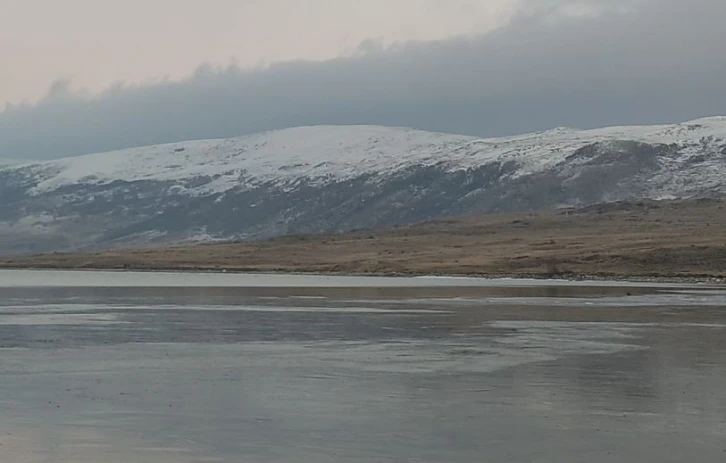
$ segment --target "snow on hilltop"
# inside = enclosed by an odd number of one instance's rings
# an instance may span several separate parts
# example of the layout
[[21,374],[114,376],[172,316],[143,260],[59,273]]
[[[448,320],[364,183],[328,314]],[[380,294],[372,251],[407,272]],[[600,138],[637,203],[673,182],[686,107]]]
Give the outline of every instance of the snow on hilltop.
[[43,180],[37,187],[36,192],[47,192],[62,186],[79,183],[105,183],[117,180],[131,181],[142,180],[176,181],[199,177],[208,177],[212,180],[199,188],[198,193],[222,192],[242,184],[250,186],[268,182],[283,183],[303,177],[314,179],[347,179],[366,172],[389,171],[408,164],[413,160],[437,162],[447,153],[448,149],[467,142],[471,138],[403,129],[369,126],[315,126],[267,132],[232,139],[195,141],[153,146],[71,158],[39,164],[33,168],[42,171]]
[[305,127],[267,132],[231,139],[195,141],[145,147],[18,166],[1,166],[0,173],[22,169],[37,182],[33,194],[47,193],[61,187],[80,183],[99,185],[117,181],[161,180],[170,182],[200,179],[187,194],[200,195],[222,192],[238,187],[252,187],[270,182],[282,185],[304,178],[317,183],[346,180],[365,174],[391,174],[408,167],[438,165],[449,171],[472,168],[492,162],[515,162],[518,166],[516,176],[526,175],[556,166],[577,150],[591,144],[622,140],[655,144],[678,145],[680,153],[686,157],[703,154],[703,146],[726,146],[726,117],[712,117],[674,125],[617,127],[589,130],[577,130],[564,128],[512,137],[481,139],[473,137],[418,131],[410,129],[369,126],[327,126]]
[[199,241],[259,239],[293,233],[329,233],[418,222],[446,216],[541,209],[647,199],[714,198],[726,195],[726,117],[713,117],[675,125],[578,130],[563,128],[518,136],[488,139],[373,126],[326,126],[289,129],[224,140],[191,141],[57,160],[0,167],[0,254],[132,246],[161,245]]

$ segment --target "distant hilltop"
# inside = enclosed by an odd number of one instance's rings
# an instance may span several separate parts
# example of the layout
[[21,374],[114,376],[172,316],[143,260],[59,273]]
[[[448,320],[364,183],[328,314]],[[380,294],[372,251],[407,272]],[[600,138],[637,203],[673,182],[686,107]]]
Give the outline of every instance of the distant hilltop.
[[0,166],[0,253],[25,253],[159,244],[258,239],[292,233],[337,232],[363,228],[409,223],[454,215],[535,210],[633,200],[720,197],[726,192],[726,117],[713,117],[673,125],[618,127],[591,130],[559,129],[517,136],[489,139],[375,126],[316,126],[273,131],[233,139],[192,141],[40,162]]

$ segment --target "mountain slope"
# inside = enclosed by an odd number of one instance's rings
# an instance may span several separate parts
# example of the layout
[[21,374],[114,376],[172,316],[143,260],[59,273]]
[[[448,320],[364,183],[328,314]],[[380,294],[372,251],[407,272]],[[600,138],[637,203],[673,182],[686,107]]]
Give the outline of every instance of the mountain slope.
[[260,238],[295,232],[329,232],[418,221],[447,215],[536,209],[626,200],[707,197],[721,197],[726,191],[726,117],[715,117],[670,126],[620,127],[582,131],[563,128],[508,138],[484,139],[395,128],[360,126],[296,128],[225,140],[200,141],[154,146],[39,163],[0,167],[0,252],[5,253],[214,240]]
[[138,250],[120,249],[89,253],[56,253],[0,259],[0,268],[93,269],[177,271],[218,271],[401,275],[463,275],[523,277],[612,278],[654,277],[711,279],[726,284],[726,250],[723,231],[726,227],[726,200],[701,200],[685,201],[640,201],[636,203],[615,203],[562,210],[519,213],[489,214],[484,216],[451,218],[373,231],[367,230],[338,234],[296,235],[246,243],[165,247]]

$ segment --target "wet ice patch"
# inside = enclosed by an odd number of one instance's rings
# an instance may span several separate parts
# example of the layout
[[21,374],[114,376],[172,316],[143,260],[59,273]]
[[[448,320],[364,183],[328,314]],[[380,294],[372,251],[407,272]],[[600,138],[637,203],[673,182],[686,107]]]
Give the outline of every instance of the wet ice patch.
[[557,357],[573,354],[608,354],[628,350],[642,348],[633,342],[637,337],[636,331],[650,325],[644,324],[580,322],[530,321],[495,321],[487,325],[491,327],[505,332],[496,339],[498,344],[510,346],[519,350],[523,349]]
[[140,307],[133,305],[99,304],[60,303],[59,303],[55,304],[38,304],[16,305],[0,305],[0,316],[6,315],[27,314],[73,314],[77,315],[99,311],[114,310],[131,310]]
[[425,341],[406,341],[408,342],[367,344],[351,343],[345,344],[335,343],[319,345],[308,349],[308,354],[313,354],[316,361],[323,362],[337,369],[363,370],[368,372],[413,374],[434,373],[486,373],[523,364],[555,359],[549,355],[533,352],[526,352],[505,347],[472,343],[435,342]]
[[308,307],[302,306],[213,306],[195,307],[173,306],[169,309],[178,310],[201,311],[227,311],[250,312],[281,313],[303,313],[314,312],[350,314],[397,314],[404,315],[427,314],[448,314],[453,312],[444,310],[424,309],[390,309],[367,307],[333,307],[312,306]]
[[11,315],[0,315],[0,325],[22,325],[26,326],[49,325],[89,325],[100,324],[105,325],[110,324],[129,323],[119,320],[116,314],[109,313],[99,314],[89,314],[47,313],[43,314],[33,313],[35,314]]
[[267,362],[272,356],[282,363],[313,365],[327,371],[360,371],[397,374],[462,373],[486,373],[530,363],[553,361],[569,355],[582,354],[610,354],[622,351],[642,348],[632,343],[637,337],[635,329],[644,325],[596,323],[538,322],[522,321],[498,321],[486,325],[496,330],[489,335],[466,337],[456,340],[403,340],[396,342],[373,343],[363,342],[323,342],[303,346],[295,345],[245,344],[246,354],[259,353]]
[[169,304],[159,305],[123,305],[105,304],[101,305],[81,304],[48,304],[28,306],[17,305],[7,306],[0,306],[0,317],[23,314],[22,316],[35,314],[42,315],[62,315],[71,313],[73,315],[83,315],[78,312],[89,312],[89,317],[95,312],[111,310],[116,311],[150,310],[159,311],[192,311],[207,312],[211,311],[226,312],[241,312],[298,313],[313,312],[363,314],[399,314],[403,315],[428,314],[449,314],[453,312],[447,310],[431,309],[396,308],[392,309],[357,306],[352,307],[338,306],[288,306],[244,305],[173,305]]
[[714,292],[697,291],[695,292],[672,292],[655,294],[616,296],[591,297],[494,297],[464,300],[458,300],[463,303],[472,303],[476,302],[483,305],[499,305],[575,307],[660,307],[664,306],[675,307],[720,307],[726,305],[726,292]]
[[501,331],[490,336],[478,336],[456,342],[426,341],[409,341],[396,343],[339,345],[335,349],[322,345],[314,348],[322,350],[320,358],[334,363],[339,367],[347,364],[364,370],[397,373],[426,373],[441,372],[464,373],[483,373],[535,362],[551,361],[573,354],[608,354],[643,348],[633,342],[638,338],[636,330],[647,325],[639,324],[520,321],[496,321],[487,325]]
[[722,329],[726,329],[726,323],[686,323],[684,324],[679,325],[682,326],[698,328],[703,328]]

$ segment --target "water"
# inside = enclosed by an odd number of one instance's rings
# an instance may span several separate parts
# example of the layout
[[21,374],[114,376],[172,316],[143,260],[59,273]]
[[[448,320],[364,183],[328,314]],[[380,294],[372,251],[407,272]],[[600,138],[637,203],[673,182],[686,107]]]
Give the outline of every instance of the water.
[[237,462],[639,462],[726,461],[726,287],[583,283],[455,279],[397,279],[51,272],[0,272],[0,452],[4,460],[20,463]]

